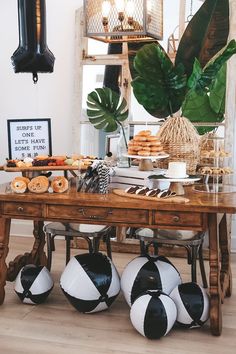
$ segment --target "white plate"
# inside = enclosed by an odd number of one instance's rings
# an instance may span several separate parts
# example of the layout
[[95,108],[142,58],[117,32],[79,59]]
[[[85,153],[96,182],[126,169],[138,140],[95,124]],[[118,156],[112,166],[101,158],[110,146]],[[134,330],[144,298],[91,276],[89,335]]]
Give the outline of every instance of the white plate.
[[185,176],[181,177],[177,177],[171,176],[167,174],[164,174],[164,177],[171,179],[184,179],[189,177],[190,176],[186,174]]
[[147,156],[135,155],[123,154],[124,157],[132,158],[141,159],[149,159],[153,160],[166,158],[169,157],[169,154],[166,154],[154,156]]

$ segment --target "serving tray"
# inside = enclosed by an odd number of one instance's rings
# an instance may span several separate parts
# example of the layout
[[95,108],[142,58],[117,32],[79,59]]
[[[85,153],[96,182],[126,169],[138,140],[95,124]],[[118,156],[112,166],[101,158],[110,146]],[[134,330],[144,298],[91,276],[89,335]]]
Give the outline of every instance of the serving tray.
[[189,202],[189,199],[184,197],[178,196],[171,197],[165,198],[161,198],[145,196],[133,194],[128,193],[121,189],[112,189],[113,193],[120,196],[130,198],[145,200],[160,202],[177,203],[185,203]]

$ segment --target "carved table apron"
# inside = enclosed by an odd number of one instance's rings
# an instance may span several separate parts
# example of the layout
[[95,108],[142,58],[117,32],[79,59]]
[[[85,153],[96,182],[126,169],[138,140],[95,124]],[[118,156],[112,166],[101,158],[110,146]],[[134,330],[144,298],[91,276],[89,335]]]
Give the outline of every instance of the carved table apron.
[[[13,281],[23,265],[31,263],[46,265],[46,257],[44,252],[45,236],[43,230],[43,220],[85,223],[120,226],[145,227],[165,229],[181,229],[197,231],[209,231],[209,261],[210,271],[209,282],[210,304],[210,323],[212,335],[220,335],[222,330],[222,313],[221,304],[224,298],[231,295],[232,281],[230,265],[229,237],[227,231],[226,213],[232,214],[236,212],[236,194],[206,194],[193,191],[192,187],[185,187],[185,195],[190,201],[186,203],[169,202],[160,200],[144,201],[123,197],[110,193],[105,195],[85,193],[77,193],[73,185],[68,192],[61,194],[43,194],[39,195],[28,193],[22,195],[9,192],[8,184],[2,184],[0,188],[0,305],[4,300],[5,294],[4,287],[7,280]],[[12,218],[34,220],[34,243],[31,251],[16,257],[7,267],[6,260],[8,252],[10,225]]]

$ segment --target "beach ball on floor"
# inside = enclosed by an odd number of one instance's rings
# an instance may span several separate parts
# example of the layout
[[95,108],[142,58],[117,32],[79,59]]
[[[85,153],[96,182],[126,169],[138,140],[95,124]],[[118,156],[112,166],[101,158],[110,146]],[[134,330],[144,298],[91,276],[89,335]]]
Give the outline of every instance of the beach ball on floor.
[[127,302],[130,306],[139,295],[148,290],[159,290],[167,294],[169,294],[177,285],[181,283],[181,279],[180,275],[178,271],[174,266],[167,258],[160,256],[152,256],[146,255],[137,257],[127,264],[123,272],[121,278],[121,288],[124,294],[125,298]]
[[146,337],[150,339],[158,339],[167,334],[171,329],[176,321],[177,311],[174,301],[167,295],[159,291],[147,291],[138,297],[134,302],[131,307],[130,314],[130,318],[133,325],[136,330],[141,334]]
[[48,270],[45,266],[37,266],[33,264],[30,264],[23,267],[18,274],[15,281],[14,289],[16,293],[19,297],[23,303],[30,304],[39,304],[45,301],[51,291],[53,287],[53,280]]
[[178,285],[171,293],[170,296],[176,304],[177,310],[177,321],[180,325],[188,328],[199,327],[203,325],[207,321],[209,317],[209,309],[210,305],[209,302],[209,297],[205,289],[196,283],[190,282]]
[[102,311],[108,308],[112,304],[119,293],[120,289],[120,281],[118,273],[113,263],[108,257],[101,253],[91,254],[87,253],[85,254],[77,255],[70,260],[61,276],[60,283],[61,288],[70,303],[80,312],[86,313]]

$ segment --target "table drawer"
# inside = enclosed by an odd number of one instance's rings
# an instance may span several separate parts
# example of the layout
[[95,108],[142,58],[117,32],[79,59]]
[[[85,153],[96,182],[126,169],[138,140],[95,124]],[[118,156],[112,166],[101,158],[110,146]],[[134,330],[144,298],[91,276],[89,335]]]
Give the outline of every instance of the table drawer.
[[89,221],[93,220],[96,221],[113,222],[133,224],[138,223],[148,224],[148,210],[126,209],[114,208],[96,207],[98,208],[92,207],[64,206],[48,205],[47,214],[49,218],[56,218],[60,217],[64,219],[72,219],[80,221]]
[[17,202],[11,203],[5,202],[4,205],[3,212],[4,214],[8,214],[14,216],[29,216],[29,217],[33,216],[38,217],[42,216],[42,211],[41,207],[37,204],[31,203],[27,203]]
[[179,212],[171,211],[173,212],[165,211],[160,212],[156,211],[154,217],[154,223],[158,225],[175,226],[175,225],[184,226],[203,226],[203,222],[202,215],[201,213],[187,212]]

